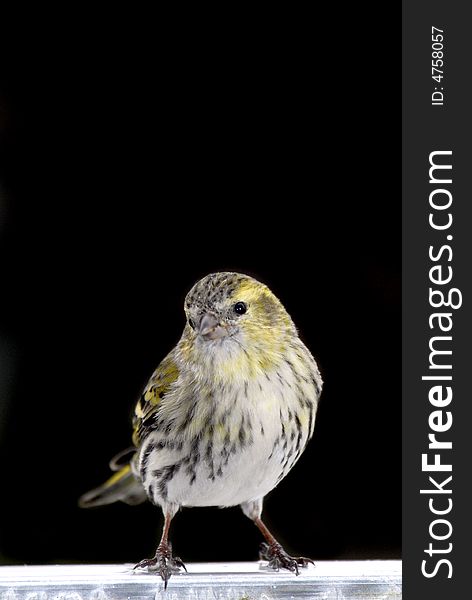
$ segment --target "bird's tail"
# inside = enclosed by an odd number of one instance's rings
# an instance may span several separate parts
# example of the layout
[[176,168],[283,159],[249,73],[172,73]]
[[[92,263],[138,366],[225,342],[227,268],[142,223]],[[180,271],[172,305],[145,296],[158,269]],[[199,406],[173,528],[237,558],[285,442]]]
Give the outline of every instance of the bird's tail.
[[[135,458],[135,448],[124,451],[115,457],[110,462],[110,467],[115,473],[106,481],[101,485],[85,493],[79,498],[78,503],[81,508],[87,508],[109,504],[119,501],[132,505],[138,504],[144,502],[147,498],[145,491],[141,483],[135,476],[131,467],[131,463]],[[122,460],[124,456],[130,457],[127,462],[123,465]]]

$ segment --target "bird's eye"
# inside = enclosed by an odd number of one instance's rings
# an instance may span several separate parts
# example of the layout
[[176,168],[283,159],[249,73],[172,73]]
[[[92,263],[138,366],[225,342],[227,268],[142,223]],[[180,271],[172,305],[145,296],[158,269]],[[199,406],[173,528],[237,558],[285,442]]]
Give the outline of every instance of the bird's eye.
[[242,315],[246,313],[247,311],[247,305],[243,302],[237,302],[234,306],[233,308],[235,313],[239,315]]
[[192,329],[195,329],[195,325],[194,321],[190,318],[189,317],[188,322],[189,324]]

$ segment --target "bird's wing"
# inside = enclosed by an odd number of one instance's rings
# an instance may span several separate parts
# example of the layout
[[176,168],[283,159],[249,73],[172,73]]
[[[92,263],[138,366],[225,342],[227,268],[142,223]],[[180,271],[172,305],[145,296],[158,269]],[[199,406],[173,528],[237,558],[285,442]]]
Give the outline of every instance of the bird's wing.
[[162,361],[151,377],[135,407],[133,422],[133,443],[138,447],[142,441],[150,430],[152,430],[155,422],[155,415],[161,401],[169,391],[179,375],[179,370],[171,354]]

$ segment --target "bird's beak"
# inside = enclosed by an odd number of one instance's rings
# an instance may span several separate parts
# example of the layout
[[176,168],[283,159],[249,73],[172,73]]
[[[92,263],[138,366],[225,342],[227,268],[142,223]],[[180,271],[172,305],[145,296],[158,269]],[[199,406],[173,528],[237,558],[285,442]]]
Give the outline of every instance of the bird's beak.
[[228,332],[226,328],[220,324],[213,314],[207,313],[202,317],[199,325],[198,332],[201,337],[206,340],[215,340],[220,339],[227,336]]

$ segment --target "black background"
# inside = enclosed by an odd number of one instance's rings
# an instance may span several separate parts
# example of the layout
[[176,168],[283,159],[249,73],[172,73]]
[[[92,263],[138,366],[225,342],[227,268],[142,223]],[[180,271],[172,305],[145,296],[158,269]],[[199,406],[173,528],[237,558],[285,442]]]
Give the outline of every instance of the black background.
[[[302,18],[280,28],[229,36],[226,30],[209,43],[204,35],[188,44],[183,36],[166,44],[135,31],[91,48],[88,34],[63,50],[66,37],[47,51],[11,45],[11,71],[3,76],[1,103],[1,155],[3,192],[0,217],[1,295],[0,350],[2,363],[0,429],[1,466],[0,553],[5,563],[136,561],[154,552],[162,519],[159,510],[147,504],[136,507],[118,505],[87,511],[77,509],[77,496],[108,477],[107,459],[130,443],[130,411],[152,370],[178,340],[184,324],[182,305],[185,294],[198,277],[219,269],[247,272],[268,284],[285,305],[319,363],[325,382],[314,438],[296,467],[266,500],[265,519],[289,550],[315,559],[400,557],[400,214],[398,166],[399,115],[393,114],[390,83],[380,75],[376,55],[392,62],[391,45],[382,32],[368,31],[356,44],[356,60],[362,59],[362,74],[331,53],[330,38],[317,48]],[[225,509],[185,509],[175,518],[171,535],[176,552],[185,560],[256,560],[260,533],[237,508]],[[348,51],[349,15],[336,36]]]

